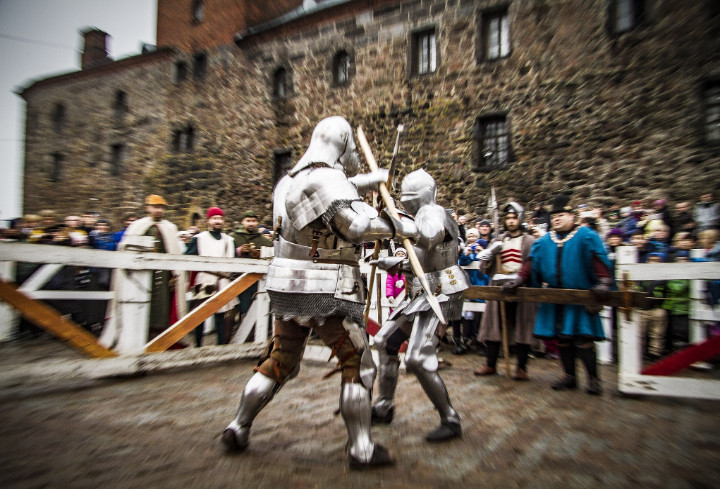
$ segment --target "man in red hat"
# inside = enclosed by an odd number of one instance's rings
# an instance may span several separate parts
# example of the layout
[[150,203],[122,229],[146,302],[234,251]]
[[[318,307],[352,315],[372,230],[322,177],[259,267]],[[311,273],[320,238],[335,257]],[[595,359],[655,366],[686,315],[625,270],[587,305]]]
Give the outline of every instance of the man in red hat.
[[[222,232],[224,221],[224,212],[218,207],[210,207],[206,214],[208,230],[194,236],[187,246],[185,255],[193,255],[232,258],[236,256],[234,242],[230,236]],[[228,285],[230,281],[226,274],[221,274],[210,272],[198,272],[191,288],[193,294],[191,302],[193,309],[211,296]],[[217,344],[228,344],[230,329],[225,317],[227,312],[232,311],[238,300],[234,298],[214,314],[214,325],[217,337]],[[202,346],[203,332],[204,325],[202,324],[195,328],[196,347]]]

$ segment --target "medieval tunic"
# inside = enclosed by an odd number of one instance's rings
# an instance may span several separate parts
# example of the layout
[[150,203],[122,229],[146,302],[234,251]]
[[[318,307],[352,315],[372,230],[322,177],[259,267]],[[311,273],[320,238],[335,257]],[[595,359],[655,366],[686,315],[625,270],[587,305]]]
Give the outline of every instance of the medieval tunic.
[[[498,273],[504,274],[515,273],[520,270],[521,264],[525,262],[530,254],[531,249],[535,240],[531,235],[524,233],[515,238],[511,238],[509,233],[504,233],[501,237],[495,238],[492,242],[503,242],[501,257],[501,269],[498,269],[497,262],[495,258],[489,262],[485,262],[485,273],[489,274],[491,277]],[[508,339],[513,342],[521,344],[533,344],[533,329],[538,305],[534,303],[506,303],[507,308],[516,306],[515,320],[511,325],[508,321]],[[498,301],[486,301],[486,307],[483,316],[478,336],[478,340],[482,342],[488,341],[501,342],[502,338],[499,307]],[[490,286],[501,284],[491,279]]]
[[[235,258],[235,247],[233,239],[228,234],[206,231],[196,235],[197,253],[199,256]],[[193,300],[204,300],[226,287],[230,284],[230,279],[208,272],[199,272],[195,279],[195,285],[199,286],[193,296]],[[223,313],[232,309],[238,302],[238,298],[234,298],[215,313]]]
[[[187,313],[187,304],[183,296],[173,299],[170,287],[172,271],[152,271],[150,310],[147,329],[142,330],[145,325],[126,324],[129,318],[122,318],[117,297],[111,300],[108,306],[108,317],[99,340],[100,344],[109,347],[115,347],[119,352],[132,354],[142,351],[144,345],[153,335],[148,330],[156,334],[167,328],[171,317],[170,311],[171,303],[175,305],[174,317],[181,318]],[[133,236],[153,236],[153,249],[144,248],[138,251],[164,252],[171,254],[181,254],[179,243],[176,237],[178,227],[166,220],[154,221],[151,217],[147,216],[133,222],[127,229],[118,247],[119,251],[135,250],[130,243]],[[133,271],[114,270],[111,287],[117,296],[119,289],[119,272],[132,277]],[[179,271],[176,275],[175,291],[185,291],[185,274]]]
[[[561,246],[554,241],[551,232],[534,242],[530,254],[530,285],[536,287],[546,285],[550,288],[563,288],[588,290],[599,282],[600,274],[604,265],[609,276],[610,265],[602,241],[596,232],[587,227],[577,227],[565,234],[558,234],[556,239],[563,242]],[[604,340],[605,336],[600,319],[599,314],[589,314],[583,305],[568,305],[540,304],[535,324],[534,335],[540,338],[556,338],[560,336],[584,336],[596,340]]]

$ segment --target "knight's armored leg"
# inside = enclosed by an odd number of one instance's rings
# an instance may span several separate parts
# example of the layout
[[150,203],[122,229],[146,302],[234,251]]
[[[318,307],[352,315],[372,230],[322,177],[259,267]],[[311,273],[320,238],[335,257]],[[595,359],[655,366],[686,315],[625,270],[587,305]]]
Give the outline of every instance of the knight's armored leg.
[[257,415],[262,409],[272,398],[279,388],[280,384],[258,372],[250,379],[243,392],[238,412],[235,418],[227,427],[222,436],[222,440],[228,449],[240,451],[244,450],[248,445],[250,429],[253,421]]
[[[342,372],[342,384],[340,400],[340,411],[345,422],[349,441],[349,463],[351,468],[359,469],[392,464],[394,461],[385,448],[381,445],[373,443],[370,437],[371,413],[371,390],[375,375],[363,376],[363,360],[370,357],[368,345],[364,335],[353,334],[353,326],[361,330],[358,325],[334,316],[326,320],[324,325],[316,329],[318,335],[327,345],[332,347]],[[356,346],[355,341],[362,343]]]
[[349,462],[351,468],[356,469],[393,464],[394,461],[387,450],[381,445],[373,443],[370,438],[371,411],[370,406],[370,392],[363,384],[351,382],[344,382],[342,386],[340,405],[340,409],[347,429],[349,442]]
[[462,433],[459,414],[452,408],[446,386],[437,372],[438,362],[436,351],[438,339],[435,333],[439,320],[432,311],[426,311],[417,314],[409,342],[408,349],[405,359],[407,370],[415,375],[441,417],[441,425],[426,436],[427,441],[436,442],[461,437]]
[[385,349],[380,349],[379,354],[378,400],[372,408],[372,423],[388,424],[392,421],[394,414],[394,410],[393,401],[398,378],[400,362],[397,350],[393,352],[389,352]]
[[251,425],[257,415],[273,397],[285,381],[297,375],[304,350],[305,341],[309,333],[309,329],[298,325],[292,321],[275,320],[276,335],[273,339],[272,350],[256,369],[256,373],[250,380],[243,391],[237,415],[222,434],[222,441],[228,449],[240,451],[244,450],[248,444]]

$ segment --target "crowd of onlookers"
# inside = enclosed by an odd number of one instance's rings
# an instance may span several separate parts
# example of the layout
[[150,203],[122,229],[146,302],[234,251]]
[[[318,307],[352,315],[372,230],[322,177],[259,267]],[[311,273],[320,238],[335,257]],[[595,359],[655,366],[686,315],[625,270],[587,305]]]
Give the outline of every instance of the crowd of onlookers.
[[[625,206],[614,205],[607,208],[584,204],[577,205],[578,224],[594,229],[603,238],[612,266],[618,246],[636,247],[638,263],[660,263],[715,260],[720,259],[720,204],[711,193],[702,194],[698,203],[676,202],[672,208],[664,198],[651,201],[636,200]],[[138,216],[133,213],[124,215],[121,229],[113,229],[111,222],[96,212],[60,217],[55,211],[45,210],[37,214],[29,214],[14,220],[9,228],[3,229],[0,238],[5,240],[110,250],[116,250],[125,230]],[[689,296],[689,280],[636,282],[637,289],[656,299],[654,306],[639,310],[643,329],[648,337],[646,354],[653,358],[673,350],[675,343],[687,341]],[[473,219],[453,213],[459,228],[460,265],[468,265],[476,254],[486,247],[497,232],[490,216],[477,216]],[[66,267],[66,271],[55,277],[45,288],[107,290],[110,285],[110,272],[106,269],[89,269],[85,267]],[[550,215],[541,202],[525,215],[524,229],[537,238],[550,230]],[[72,311],[82,324],[93,330],[101,327],[104,312],[99,305],[96,312]],[[183,249],[201,229],[194,225],[177,233]],[[26,279],[39,265],[21,264],[17,270],[18,284]],[[469,270],[471,285],[486,285],[490,279],[474,270]],[[259,224],[258,231],[268,239],[272,232],[268,225]],[[55,304],[63,310],[79,306],[70,306],[71,301]],[[394,243],[390,241],[390,252],[394,254]],[[716,292],[708,290],[709,297]]]
[[[716,202],[712,193],[705,193],[695,205],[688,202],[677,202],[672,210],[665,198],[647,202],[638,200],[625,207],[615,206],[605,209],[599,206],[579,204],[576,210],[579,224],[594,229],[603,240],[611,265],[615,268],[615,258],[619,246],[635,247],[637,263],[673,263],[693,261],[720,261],[720,202]],[[638,308],[641,330],[646,337],[645,356],[652,360],[673,351],[689,340],[690,280],[652,280],[637,282],[633,285],[652,299],[647,306]],[[470,226],[467,216],[454,215],[461,234],[461,265],[468,265],[476,254],[486,247],[495,234],[492,221],[483,215]],[[541,203],[525,216],[524,226],[527,232],[538,238],[550,230],[550,215]],[[705,292],[707,304],[720,304],[720,281],[709,281]],[[473,277],[477,270],[469,270],[473,286],[489,282],[489,277]],[[716,325],[710,325],[711,334],[720,333]],[[458,347],[455,352],[463,354],[463,349]]]

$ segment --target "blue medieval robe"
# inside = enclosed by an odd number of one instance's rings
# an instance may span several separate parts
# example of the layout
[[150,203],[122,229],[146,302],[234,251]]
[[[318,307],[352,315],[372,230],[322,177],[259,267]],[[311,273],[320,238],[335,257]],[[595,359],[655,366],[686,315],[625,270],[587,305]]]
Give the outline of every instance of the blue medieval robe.
[[[546,284],[548,288],[589,289],[600,282],[593,269],[593,257],[598,257],[610,270],[610,265],[605,248],[598,234],[585,226],[577,228],[576,234],[561,247],[553,241],[549,233],[534,242],[530,253],[531,265],[530,285],[536,287]],[[563,336],[585,336],[597,341],[606,339],[599,314],[589,314],[583,305],[568,305],[540,304],[536,318],[534,332],[535,337],[547,339]]]

